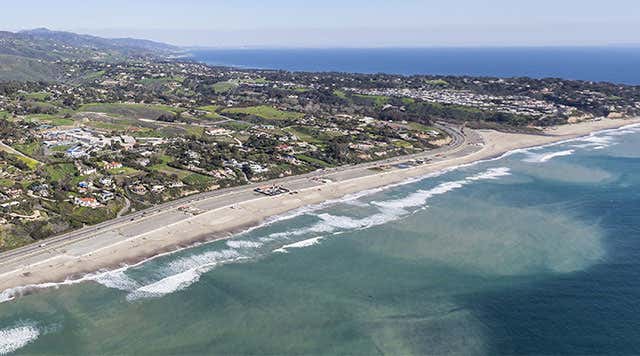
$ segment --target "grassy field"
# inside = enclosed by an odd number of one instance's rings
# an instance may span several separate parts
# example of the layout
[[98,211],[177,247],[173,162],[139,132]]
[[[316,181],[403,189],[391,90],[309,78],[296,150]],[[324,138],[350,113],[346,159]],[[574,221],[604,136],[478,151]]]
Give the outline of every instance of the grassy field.
[[75,122],[73,119],[60,117],[59,115],[39,114],[34,114],[32,115],[27,115],[25,118],[26,121],[31,122],[36,122],[44,124],[48,124],[54,126],[73,126]]
[[332,166],[328,163],[324,161],[305,155],[299,154],[301,155],[296,155],[295,157],[300,160],[306,162],[315,166],[323,167],[328,167]]
[[410,122],[406,124],[413,130],[418,131],[422,131],[422,132],[430,130],[441,132],[440,130],[433,127],[424,125],[416,122]]
[[181,180],[192,174],[192,172],[175,168],[168,165],[169,162],[175,161],[173,157],[165,155],[160,156],[161,163],[156,164],[150,167],[151,170],[159,172],[170,176],[175,174]]
[[20,161],[24,163],[28,168],[29,169],[33,171],[37,168],[40,163],[36,160],[26,156],[18,155],[14,154],[15,158]]
[[13,146],[13,148],[22,153],[28,156],[35,156],[39,154],[41,146],[40,142],[36,141],[28,144],[17,144]]
[[449,84],[448,82],[442,79],[437,79],[435,80],[428,80],[427,83],[432,85],[443,86],[448,86]]
[[386,105],[389,101],[391,99],[387,96],[373,95],[367,95],[357,94],[353,96],[365,99],[372,100],[376,106],[382,106]]
[[345,92],[341,90],[334,90],[333,94],[338,97],[342,99],[347,99],[347,96]]
[[297,138],[301,140],[309,143],[316,144],[323,142],[317,135],[306,127],[302,126],[292,126],[283,129],[293,135],[297,136]]
[[259,106],[246,107],[238,108],[230,108],[223,111],[225,113],[250,115],[260,117],[265,119],[274,120],[283,120],[298,119],[304,117],[304,113],[285,111],[281,110],[265,105],[261,105]]
[[26,98],[39,101],[45,101],[50,97],[50,93],[44,92],[32,92],[34,93],[29,93],[25,95]]
[[8,226],[0,226],[0,251],[10,250],[30,243],[34,241],[27,235],[25,234],[19,234],[12,228]]
[[3,178],[1,179],[0,180],[0,187],[12,187],[15,183],[16,182],[10,179]]
[[243,79],[242,82],[246,83],[261,84],[265,84],[269,82],[264,78],[260,77],[261,78],[249,79]]
[[107,171],[113,175],[125,176],[129,176],[129,177],[137,175],[141,173],[140,171],[133,168],[124,166],[125,167],[111,169]]
[[219,82],[212,85],[211,87],[214,91],[217,94],[221,94],[229,92],[233,90],[238,87],[238,84],[230,81],[226,81],[222,82]]
[[58,181],[75,176],[77,171],[75,167],[72,163],[62,163],[58,164],[46,165],[45,170],[52,181]]
[[224,119],[221,115],[217,113],[217,111],[220,107],[217,105],[206,105],[208,106],[204,106],[197,108],[200,110],[208,112],[204,117],[210,120],[219,121]]
[[186,126],[182,127],[185,131],[187,135],[191,136],[202,137],[204,134],[204,127],[199,126],[185,125]]
[[165,155],[160,156],[161,163],[154,165],[150,167],[151,170],[163,173],[170,176],[175,174],[178,178],[186,184],[191,185],[204,187],[209,185],[214,181],[211,177],[196,173],[185,170],[180,169],[169,166],[168,163],[172,162],[175,158]]
[[220,107],[219,105],[209,105],[205,106],[198,107],[199,111],[200,110],[211,112],[213,112],[217,111]]
[[201,174],[195,173],[193,173],[189,175],[182,179],[182,181],[186,184],[194,186],[200,186],[202,187],[207,186],[213,183],[213,178]]
[[99,71],[97,71],[87,74],[82,77],[82,81],[93,81],[98,80],[102,78],[106,72],[103,70]]
[[93,128],[101,130],[120,131],[126,131],[133,128],[138,128],[139,126],[137,125],[135,120],[126,120],[111,122],[107,122],[91,120],[86,125]]
[[247,123],[234,121],[230,121],[219,125],[222,127],[227,128],[232,130],[239,131],[245,130],[251,127],[252,125]]
[[86,207],[77,207],[67,202],[61,203],[59,206],[60,213],[66,216],[77,223],[86,224],[95,224],[115,217],[118,211],[122,208],[122,204],[120,200],[112,200],[105,206],[98,209],[94,209]]
[[394,146],[401,148],[412,148],[413,146],[412,144],[406,141],[402,140],[393,140],[392,142]]
[[88,104],[81,106],[79,111],[104,113],[121,117],[130,117],[157,120],[160,116],[168,114],[175,115],[185,110],[173,107],[164,105],[131,104],[117,103],[95,103],[93,104]]
[[54,152],[64,152],[73,147],[73,145],[58,145],[60,146],[55,146],[49,147],[50,150]]

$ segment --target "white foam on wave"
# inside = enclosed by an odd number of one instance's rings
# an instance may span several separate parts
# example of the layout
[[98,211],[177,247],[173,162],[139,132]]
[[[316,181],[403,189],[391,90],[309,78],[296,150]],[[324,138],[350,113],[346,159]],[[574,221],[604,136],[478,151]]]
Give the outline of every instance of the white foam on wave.
[[631,128],[618,131],[615,131],[608,133],[608,136],[622,136],[630,134],[635,134],[640,132],[640,127],[635,127],[637,128]]
[[380,207],[396,209],[401,209],[421,206],[426,204],[427,200],[434,196],[444,194],[450,191],[463,187],[466,182],[461,180],[462,181],[455,181],[443,183],[440,184],[434,188],[427,190],[420,190],[404,198],[386,201],[373,201],[372,204]]
[[200,277],[200,273],[195,270],[189,270],[184,272],[172,275],[160,280],[141,287],[127,295],[127,301],[133,301],[144,298],[157,298],[183,289],[198,281]]
[[[128,302],[146,298],[156,298],[182,290],[197,282],[203,273],[208,272],[216,266],[227,263],[231,263],[251,257],[239,253],[236,249],[259,249],[264,243],[244,240],[230,240],[225,243],[232,248],[220,251],[211,251],[181,258],[171,262],[161,270],[161,274],[167,277],[141,286],[136,282],[131,283],[131,279],[123,274],[110,274],[108,279],[103,278],[96,280],[106,286],[131,291],[127,296]],[[313,233],[330,233],[340,230],[349,230],[362,229],[377,225],[381,225],[398,217],[401,212],[382,209],[379,213],[371,215],[361,219],[325,213],[314,215],[320,220],[310,226],[283,232],[274,233],[265,238],[263,242],[274,241],[281,239],[289,239]],[[316,244],[327,236],[320,236],[289,244],[271,252],[285,252],[290,248],[302,248]]]
[[490,180],[495,180],[501,177],[510,175],[510,169],[506,167],[500,167],[496,168],[491,168],[486,171],[467,178],[466,179],[467,181]]
[[111,272],[98,272],[96,273],[88,274],[80,278],[74,279],[68,279],[62,282],[54,282],[22,286],[8,289],[0,292],[0,303],[8,302],[36,290],[55,289],[65,286],[69,286],[95,280],[99,276],[105,273],[113,273]]
[[[489,169],[472,176],[468,177],[463,180],[442,183],[434,188],[412,194],[405,198],[381,202],[372,202],[372,204],[378,207],[378,213],[362,218],[358,218],[321,213],[315,216],[321,220],[310,226],[279,233],[270,234],[266,239],[271,241],[281,238],[289,238],[312,233],[334,233],[341,230],[360,230],[385,224],[407,215],[409,213],[405,208],[424,205],[429,198],[436,195],[444,194],[452,190],[460,188],[469,183],[482,180],[494,180],[507,175],[511,174],[509,168],[503,167]],[[317,243],[327,236],[320,236],[283,246],[273,251],[278,252],[287,252],[287,248],[300,248],[310,246]]]
[[94,281],[106,287],[126,291],[131,291],[136,289],[140,287],[139,283],[126,275],[124,270],[116,270],[118,271],[109,272],[101,274],[95,277]]
[[346,216],[336,215],[325,213],[313,214],[320,220],[311,225],[301,228],[271,234],[266,237],[261,238],[261,241],[270,242],[283,239],[285,240],[309,234],[328,233],[332,233],[341,230],[353,230],[364,229],[391,221],[401,215],[407,214],[407,211],[396,209],[379,209],[378,213],[362,218],[357,218]]
[[446,182],[442,183],[431,189],[425,190],[420,190],[404,198],[386,201],[375,201],[371,203],[380,207],[394,209],[402,209],[423,206],[431,198],[435,196],[444,194],[463,187],[472,182],[483,180],[494,180],[500,177],[510,175],[510,169],[506,167],[500,167],[498,168],[493,168],[486,171],[466,178],[461,180]]
[[617,129],[600,131],[600,132],[593,133],[587,136],[575,139],[574,141],[581,142],[586,142],[573,145],[571,147],[582,148],[590,148],[596,150],[600,150],[616,144],[616,138],[627,135],[640,133],[640,126],[633,124],[635,125],[630,125]]
[[569,156],[575,153],[575,150],[563,150],[565,151],[560,151],[542,154],[528,153],[528,157],[523,160],[524,162],[537,163],[544,163],[558,157]]
[[294,243],[286,245],[278,249],[273,250],[273,252],[282,253],[288,253],[288,249],[298,248],[302,248],[311,246],[319,244],[322,239],[324,239],[324,237],[320,236],[321,237],[316,237],[308,239]]
[[[283,214],[274,216],[265,220],[261,225],[248,229],[241,233],[240,236],[248,233],[256,229],[271,225],[281,221],[289,220],[297,217],[315,212],[337,204],[345,204],[364,207],[370,204],[362,202],[358,199],[400,186],[406,185],[427,179],[437,177],[463,167],[468,166],[472,164],[465,164],[442,169],[436,172],[429,173],[421,176],[408,178],[396,183],[348,194],[340,198],[328,200],[318,204],[314,204],[302,207]],[[260,242],[269,242],[288,234],[289,233],[277,233],[273,236],[260,238]]]
[[163,273],[166,277],[157,281],[152,282],[137,288],[127,295],[127,300],[132,301],[145,298],[157,298],[187,288],[200,279],[201,275],[209,271],[216,266],[237,261],[248,258],[242,255],[235,250],[230,249],[219,251],[209,251],[204,253],[181,258],[168,264]]
[[41,333],[39,329],[35,323],[27,322],[28,323],[23,323],[12,328],[0,329],[0,355],[4,355],[12,353],[38,339]]
[[571,146],[578,148],[603,148],[608,147],[614,144],[614,139],[613,135],[609,134],[609,136],[587,136],[576,141],[581,142],[586,142],[573,145]]
[[234,249],[253,249],[261,247],[263,243],[255,241],[239,240],[228,240],[226,243],[227,246]]

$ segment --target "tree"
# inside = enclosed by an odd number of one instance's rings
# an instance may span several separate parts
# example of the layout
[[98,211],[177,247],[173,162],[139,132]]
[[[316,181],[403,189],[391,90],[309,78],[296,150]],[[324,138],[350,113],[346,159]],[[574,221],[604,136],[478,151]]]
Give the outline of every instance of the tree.
[[245,163],[242,167],[242,172],[246,175],[247,179],[251,179],[252,175],[253,177],[253,172],[249,164]]

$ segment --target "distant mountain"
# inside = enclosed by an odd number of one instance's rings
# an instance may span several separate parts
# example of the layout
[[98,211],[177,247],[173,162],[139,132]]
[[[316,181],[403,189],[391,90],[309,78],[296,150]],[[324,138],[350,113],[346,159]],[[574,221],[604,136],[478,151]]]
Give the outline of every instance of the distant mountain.
[[60,31],[52,31],[44,28],[16,32],[0,31],[0,80],[54,80],[57,72],[54,62],[61,60],[121,61],[130,59],[151,58],[167,58],[179,52],[180,48],[172,45],[146,40],[127,38],[108,39],[90,35],[86,35]]
[[130,57],[150,57],[167,56],[179,51],[179,47],[152,41],[126,38],[110,39],[87,35],[77,34],[69,32],[53,31],[43,28],[16,32],[0,32],[0,54],[19,56],[36,59],[50,60],[79,59],[109,60],[122,59]]

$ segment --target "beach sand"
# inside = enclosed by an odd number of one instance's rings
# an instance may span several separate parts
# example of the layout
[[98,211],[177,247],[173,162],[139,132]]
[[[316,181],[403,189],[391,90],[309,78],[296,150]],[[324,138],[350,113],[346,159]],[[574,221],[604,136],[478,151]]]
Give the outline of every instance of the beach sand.
[[[83,241],[90,246],[81,250],[90,252],[79,254],[68,253],[69,248],[53,250],[47,259],[21,266],[13,270],[0,272],[0,291],[16,287],[40,285],[44,283],[61,282],[103,269],[114,269],[126,264],[133,264],[155,256],[189,246],[202,241],[209,241],[227,238],[250,227],[257,226],[270,217],[282,214],[298,208],[340,198],[346,195],[366,190],[382,187],[452,167],[496,157],[515,149],[544,145],[583,136],[592,132],[640,123],[640,119],[613,120],[607,119],[551,128],[546,130],[547,135],[514,134],[483,130],[477,131],[484,141],[484,145],[470,154],[458,157],[459,153],[450,159],[448,154],[439,161],[405,169],[393,169],[381,172],[371,171],[368,175],[299,190],[297,194],[288,194],[272,197],[259,197],[218,208],[107,245],[91,248],[91,241]],[[23,291],[37,288],[29,287]]]

